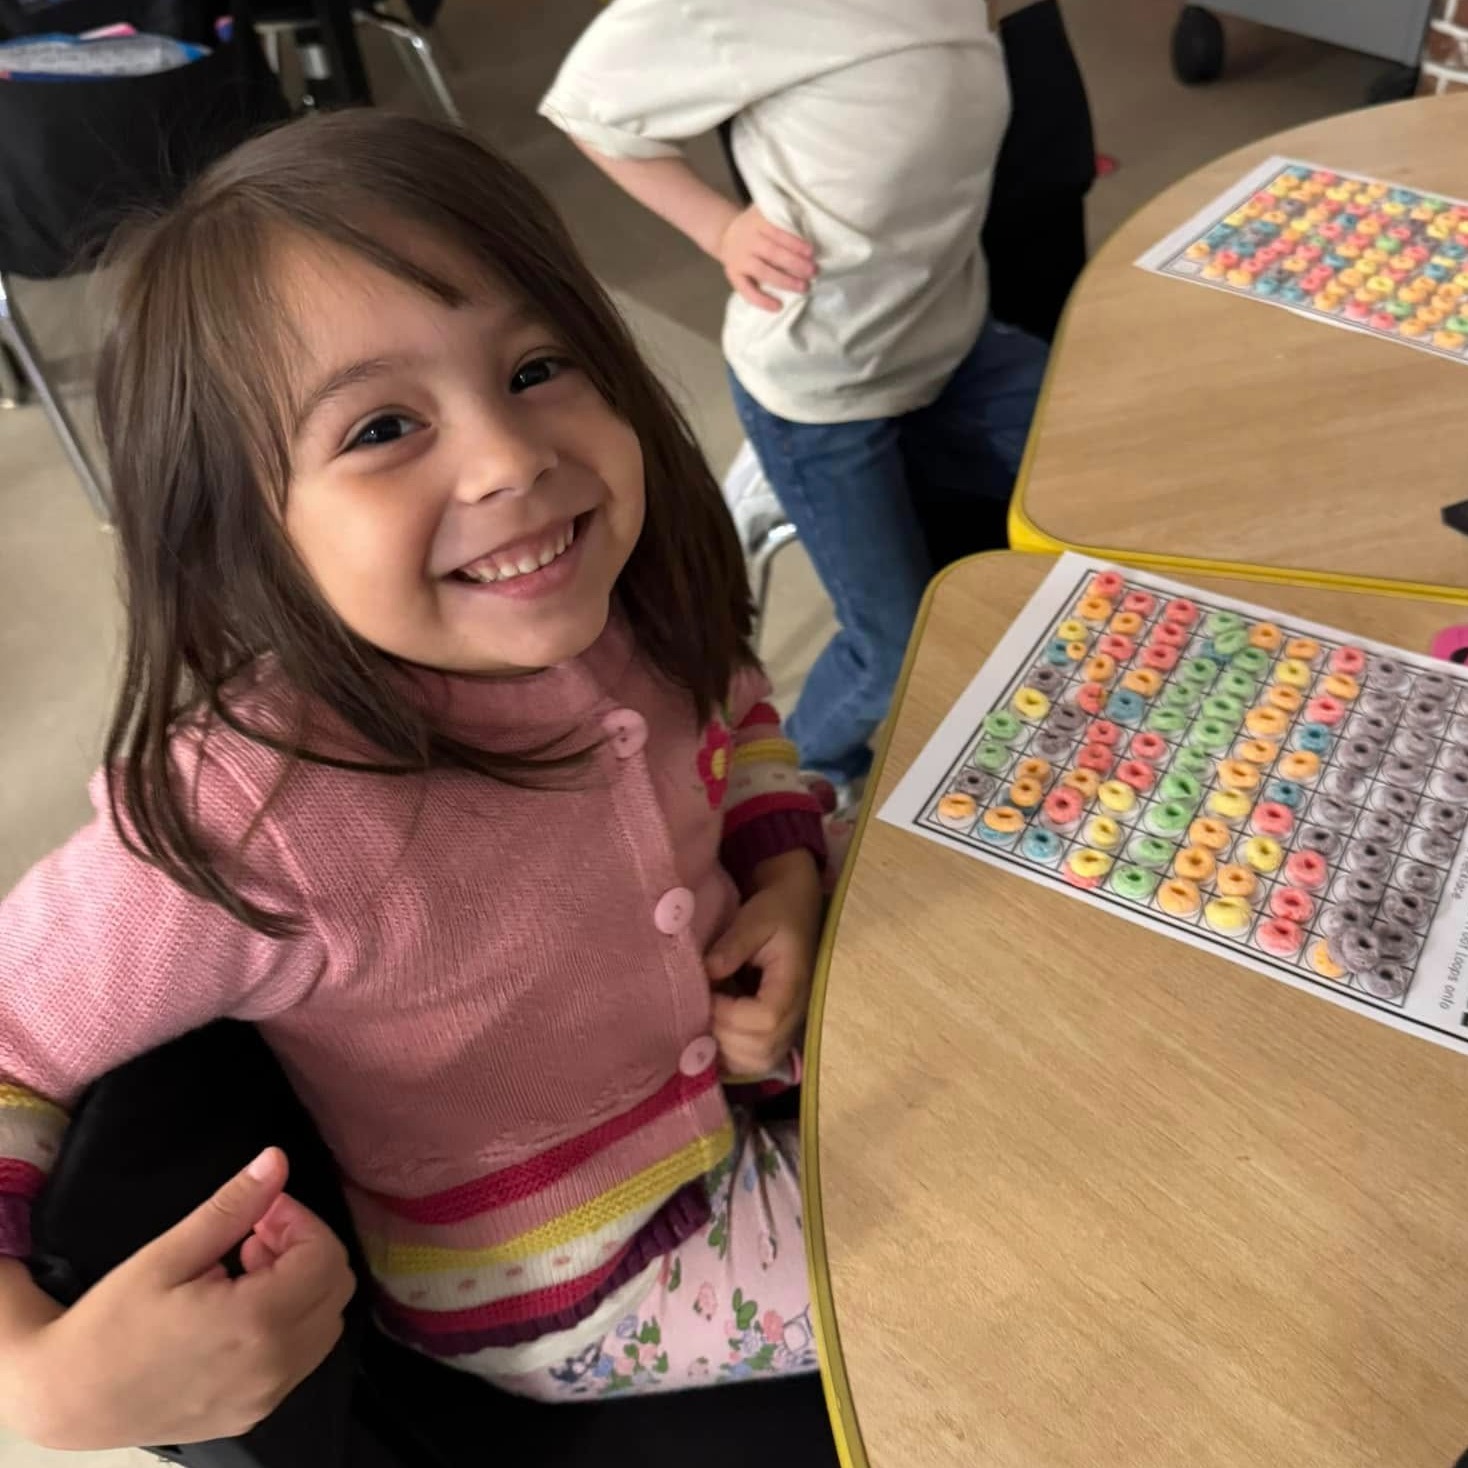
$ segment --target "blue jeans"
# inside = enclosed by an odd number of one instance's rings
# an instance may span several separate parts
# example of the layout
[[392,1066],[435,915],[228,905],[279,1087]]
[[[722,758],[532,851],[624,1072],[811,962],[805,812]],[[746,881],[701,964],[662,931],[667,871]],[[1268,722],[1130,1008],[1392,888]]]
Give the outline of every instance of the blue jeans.
[[764,410],[730,374],[736,408],[755,453],[834,603],[840,630],[816,660],[787,728],[806,767],[847,782],[865,774],[871,762],[870,738],[886,714],[925,585],[939,568],[963,555],[1005,544],[1005,516],[1046,364],[1046,348],[1037,338],[990,320],[933,404],[898,417],[829,424],[798,424]]

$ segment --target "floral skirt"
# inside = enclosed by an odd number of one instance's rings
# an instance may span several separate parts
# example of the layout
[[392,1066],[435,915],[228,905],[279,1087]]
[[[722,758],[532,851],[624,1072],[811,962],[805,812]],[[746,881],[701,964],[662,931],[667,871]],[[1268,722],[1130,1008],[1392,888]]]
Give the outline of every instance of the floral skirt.
[[780,1374],[812,1373],[817,1367],[802,1230],[797,1127],[793,1121],[762,1127],[746,1114],[735,1111],[736,1145],[728,1158],[705,1178],[713,1211],[706,1227],[664,1259],[656,1286],[638,1308],[572,1358],[499,1384],[518,1393],[550,1402],[685,1389]]

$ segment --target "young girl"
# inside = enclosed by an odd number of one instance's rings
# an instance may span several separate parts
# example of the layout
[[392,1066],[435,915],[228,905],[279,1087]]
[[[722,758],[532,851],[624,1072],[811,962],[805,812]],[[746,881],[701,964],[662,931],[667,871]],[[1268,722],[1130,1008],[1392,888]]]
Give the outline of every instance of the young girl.
[[[353,1283],[340,1244],[286,1192],[287,1159],[270,1149],[215,1197],[63,1313],[29,1283],[27,1213],[83,1087],[129,1057],[222,1015],[258,1023],[341,1164],[385,1330],[436,1359],[544,1400],[646,1391],[813,1369],[793,1129],[760,1130],[725,1094],[729,1077],[792,1081],[820,917],[821,828],[748,647],[749,599],[732,527],[689,434],[544,200],[525,179],[462,135],[373,111],[318,117],[251,142],[211,170],[131,246],[99,387],[130,605],[125,674],[91,826],[38,866],[4,904],[0,941],[0,1415],[29,1437],[66,1449],[196,1440],[245,1431],[329,1352]],[[227,1279],[218,1260],[242,1240],[243,1276]]]

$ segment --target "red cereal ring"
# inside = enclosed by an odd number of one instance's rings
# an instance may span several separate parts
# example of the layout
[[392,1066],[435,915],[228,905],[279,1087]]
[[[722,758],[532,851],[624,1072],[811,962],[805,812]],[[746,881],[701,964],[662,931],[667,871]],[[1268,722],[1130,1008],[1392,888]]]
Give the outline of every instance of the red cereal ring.
[[1334,649],[1329,660],[1330,672],[1358,676],[1364,671],[1367,661],[1366,654],[1362,649],[1350,646]]
[[1108,691],[1104,685],[1099,683],[1085,683],[1076,692],[1075,703],[1084,712],[1094,717],[1100,714],[1108,698]]
[[1103,719],[1096,719],[1088,727],[1083,741],[1088,744],[1095,744],[1113,748],[1120,742],[1122,730],[1114,723]]
[[1272,916],[1302,925],[1308,924],[1313,917],[1315,905],[1313,899],[1299,887],[1276,887],[1271,893],[1268,906]]
[[1135,652],[1135,645],[1132,639],[1119,633],[1107,633],[1098,640],[1097,647],[1098,651],[1114,659],[1119,663],[1130,661]]
[[1085,807],[1085,799],[1080,791],[1068,786],[1058,786],[1046,796],[1042,809],[1042,818],[1052,825],[1063,828],[1079,822]]
[[1263,950],[1277,956],[1290,956],[1298,953],[1304,942],[1304,932],[1298,924],[1292,920],[1276,917],[1261,923],[1256,930],[1255,937],[1258,944]]
[[1088,769],[1103,775],[1109,773],[1115,758],[1110,749],[1100,744],[1087,744],[1082,749],[1076,759],[1077,766],[1083,769]]
[[1306,719],[1327,726],[1333,726],[1341,722],[1345,714],[1345,706],[1342,701],[1328,694],[1321,694],[1310,699],[1306,705],[1305,712]]
[[1167,742],[1160,735],[1150,732],[1140,732],[1134,736],[1130,744],[1130,753],[1134,758],[1150,762],[1154,762],[1165,756],[1168,750]]
[[1135,590],[1128,593],[1122,601],[1121,610],[1145,617],[1151,614],[1155,606],[1155,597],[1150,593],[1139,590]]
[[1175,598],[1167,603],[1162,612],[1162,621],[1175,623],[1188,628],[1198,620],[1199,610],[1196,604],[1187,598]]
[[1164,673],[1169,672],[1175,667],[1179,659],[1179,653],[1175,647],[1159,643],[1154,643],[1142,650],[1139,661],[1143,667]]
[[1120,573],[1113,571],[1104,571],[1097,574],[1093,579],[1088,590],[1090,595],[1113,599],[1124,589],[1125,583],[1124,578]]
[[1291,885],[1311,891],[1318,890],[1325,882],[1328,872],[1327,864],[1322,856],[1316,852],[1303,850],[1292,853],[1286,861],[1284,869],[1285,880]]
[[1294,821],[1292,811],[1281,803],[1265,801],[1256,806],[1251,818],[1251,828],[1261,834],[1278,837],[1286,835],[1292,830]]
[[1115,778],[1139,792],[1144,792],[1151,789],[1156,779],[1156,774],[1152,767],[1140,760],[1132,759],[1121,762],[1116,769]]

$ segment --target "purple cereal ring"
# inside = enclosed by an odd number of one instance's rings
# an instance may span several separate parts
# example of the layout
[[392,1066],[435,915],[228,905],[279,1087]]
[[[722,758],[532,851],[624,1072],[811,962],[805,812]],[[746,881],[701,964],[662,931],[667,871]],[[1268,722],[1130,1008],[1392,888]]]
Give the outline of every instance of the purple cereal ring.
[[1366,772],[1374,769],[1381,757],[1381,748],[1374,742],[1363,738],[1353,737],[1344,741],[1337,747],[1336,758],[1343,770],[1354,772]]
[[1405,995],[1408,984],[1408,973],[1402,966],[1391,963],[1380,963],[1354,976],[1365,991],[1382,1000],[1398,1001]]
[[1440,702],[1445,700],[1454,687],[1454,680],[1445,674],[1433,671],[1419,672],[1416,679],[1415,692],[1418,697],[1434,699]]
[[1407,703],[1402,714],[1403,720],[1411,727],[1424,730],[1439,730],[1447,720],[1447,711],[1440,699],[1418,696]]
[[1301,826],[1297,829],[1296,845],[1301,849],[1315,852],[1327,858],[1332,857],[1340,845],[1340,837],[1326,827],[1312,823]]
[[1346,866],[1352,870],[1370,875],[1378,876],[1390,870],[1394,862],[1394,855],[1390,848],[1378,842],[1359,839],[1348,843],[1344,859]]
[[1468,746],[1462,745],[1446,744],[1441,747],[1439,755],[1439,762],[1444,769],[1468,770]]
[[1468,813],[1463,807],[1439,800],[1425,801],[1419,810],[1419,820],[1430,831],[1439,831],[1449,834],[1458,834],[1468,822]]
[[1381,786],[1372,792],[1371,802],[1374,809],[1397,816],[1405,821],[1410,820],[1415,813],[1417,801],[1415,794],[1409,790],[1388,786]]
[[1406,668],[1402,663],[1394,659],[1383,657],[1373,657],[1368,662],[1365,678],[1373,688],[1389,691],[1403,688],[1408,680]]
[[1438,748],[1437,741],[1413,729],[1403,728],[1396,735],[1391,744],[1392,752],[1403,757],[1419,761],[1425,764],[1429,762]]
[[1310,816],[1312,820],[1335,831],[1345,831],[1353,825],[1356,813],[1354,809],[1343,802],[1325,795],[1318,795],[1311,801]]
[[1401,817],[1385,812],[1366,812],[1359,821],[1356,834],[1361,838],[1395,848],[1406,834],[1407,824]]
[[980,803],[986,802],[997,787],[997,782],[993,776],[976,769],[964,769],[956,778],[953,789],[972,796]]
[[1396,883],[1403,891],[1425,897],[1435,897],[1441,885],[1442,875],[1435,868],[1415,862],[1408,862],[1399,867],[1395,879]]
[[1326,794],[1345,801],[1358,801],[1366,790],[1368,782],[1363,774],[1351,769],[1337,767],[1329,769],[1322,782],[1322,788]]
[[1088,715],[1076,705],[1057,703],[1053,704],[1047,722],[1048,726],[1058,732],[1069,734],[1077,734],[1088,721]]
[[1432,782],[1430,786],[1441,800],[1456,804],[1468,802],[1468,769],[1447,769],[1439,772]]
[[1416,835],[1416,845],[1418,852],[1426,861],[1444,866],[1452,862],[1457,850],[1458,837],[1443,830],[1423,830]]
[[1053,762],[1061,761],[1070,751],[1074,743],[1073,737],[1063,732],[1051,729],[1043,729],[1032,739],[1031,750],[1040,756]]
[[1323,908],[1318,921],[1319,928],[1328,938],[1332,938],[1348,927],[1366,928],[1370,923],[1366,911],[1358,905],[1350,902],[1340,902]]
[[1410,928],[1390,922],[1378,922],[1373,928],[1381,961],[1389,963],[1403,962],[1410,958],[1416,946],[1415,938]]
[[1399,694],[1378,689],[1367,688],[1357,700],[1357,709],[1364,714],[1394,719],[1398,716],[1403,700]]
[[1425,782],[1426,768],[1421,761],[1398,756],[1389,756],[1380,767],[1381,778],[1391,784],[1401,787],[1416,787]]
[[1065,677],[1058,668],[1043,664],[1032,668],[1025,678],[1026,685],[1039,691],[1053,699],[1065,684]]
[[1360,872],[1346,872],[1340,879],[1336,889],[1339,900],[1360,905],[1364,908],[1374,909],[1384,894],[1385,884],[1374,876]]
[[1414,931],[1421,931],[1427,926],[1431,913],[1431,908],[1421,895],[1389,888],[1383,899],[1381,913],[1386,922],[1408,928]]
[[1449,738],[1456,744],[1463,745],[1468,744],[1468,715],[1458,715],[1452,721],[1449,731]]
[[1391,720],[1382,716],[1363,713],[1357,713],[1347,726],[1346,734],[1348,738],[1367,740],[1383,748],[1389,742],[1394,726]]
[[1376,937],[1372,930],[1366,927],[1346,926],[1328,943],[1333,955],[1343,968],[1354,975],[1372,968],[1381,960]]

